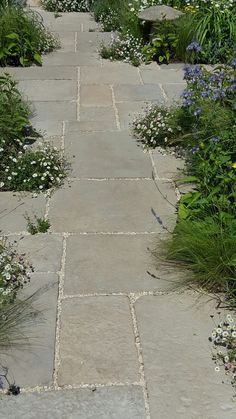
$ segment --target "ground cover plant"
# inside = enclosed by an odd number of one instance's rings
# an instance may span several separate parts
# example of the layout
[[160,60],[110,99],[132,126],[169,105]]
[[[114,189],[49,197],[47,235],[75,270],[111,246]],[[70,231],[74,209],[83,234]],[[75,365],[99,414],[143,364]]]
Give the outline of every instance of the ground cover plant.
[[49,11],[60,12],[86,12],[90,11],[90,10],[93,0],[42,0],[42,4],[45,9]]
[[32,144],[39,135],[33,129],[29,122],[30,112],[29,108],[23,101],[20,93],[17,88],[17,83],[7,74],[0,77],[0,190],[25,191],[32,191],[37,192],[44,191],[51,188],[60,186],[66,175],[67,170],[65,161],[60,152],[49,144],[44,145],[42,144],[32,148]]
[[29,217],[26,213],[25,218],[27,222],[27,231],[32,235],[34,235],[40,233],[45,233],[49,230],[50,226],[51,225],[49,220],[47,218],[36,216],[35,214],[33,218]]
[[[177,207],[177,224],[165,248],[167,263],[177,265],[181,268],[187,269],[187,282],[212,292],[225,292],[225,304],[236,307],[236,153],[235,136],[236,132],[235,117],[235,59],[229,67],[221,66],[212,71],[208,71],[201,66],[186,66],[184,77],[187,83],[187,87],[182,94],[181,103],[167,109],[156,105],[147,110],[146,114],[134,122],[134,132],[139,141],[143,142],[145,148],[161,147],[166,150],[181,150],[186,159],[186,170],[179,182],[192,184],[193,190],[182,195]],[[153,252],[156,258],[159,250]]]
[[29,66],[33,64],[41,65],[42,58],[42,54],[52,51],[54,49],[59,47],[59,40],[45,28],[42,18],[38,12],[24,9],[18,6],[10,5],[6,2],[0,4],[0,66]]

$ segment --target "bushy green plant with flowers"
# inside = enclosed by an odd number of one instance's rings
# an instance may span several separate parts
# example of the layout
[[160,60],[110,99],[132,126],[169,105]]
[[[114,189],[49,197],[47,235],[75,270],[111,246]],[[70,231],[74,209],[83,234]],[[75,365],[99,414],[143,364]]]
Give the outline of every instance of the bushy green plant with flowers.
[[37,135],[34,131],[29,122],[30,109],[24,103],[20,93],[17,88],[17,84],[13,81],[9,75],[0,76],[0,174],[0,190],[29,191],[40,192],[60,185],[66,175],[66,164],[64,159],[59,151],[49,145],[40,145],[33,149],[31,145],[32,141],[34,142]]
[[120,34],[118,37],[114,37],[112,41],[109,46],[103,45],[101,46],[100,53],[101,57],[105,59],[110,59],[111,61],[120,60],[124,62],[130,63],[135,66],[139,66],[144,60],[144,56],[142,51],[144,45],[142,39],[134,36],[128,32],[128,33],[124,34]]
[[22,255],[18,254],[16,250],[12,246],[6,242],[6,239],[0,238],[0,316],[1,314],[1,307],[6,304],[12,303],[15,301],[17,293],[19,289],[23,288],[24,284],[28,283],[30,279],[30,275],[33,270],[32,266],[27,263]]
[[90,11],[91,7],[92,4],[94,0],[42,0],[42,4],[45,9],[45,10],[55,12],[86,12]]
[[52,51],[54,49],[59,47],[59,42],[57,38],[45,28],[41,15],[38,13],[30,10],[26,10],[21,7],[12,6],[1,7],[0,14],[0,66],[29,66],[33,64],[41,65],[41,60],[42,54]]
[[222,319],[221,313],[219,311],[219,319],[216,319],[214,315],[210,315],[214,323],[214,327],[210,336],[209,339],[213,346],[213,350],[212,359],[215,364],[215,371],[218,372],[223,369],[232,386],[236,389],[236,326],[235,321],[231,314],[228,314]]

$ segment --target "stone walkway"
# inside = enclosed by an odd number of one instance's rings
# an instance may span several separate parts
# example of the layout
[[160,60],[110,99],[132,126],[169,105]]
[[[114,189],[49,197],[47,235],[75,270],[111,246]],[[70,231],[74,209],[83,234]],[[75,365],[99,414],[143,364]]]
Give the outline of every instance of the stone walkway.
[[[0,197],[0,228],[34,264],[36,271],[27,292],[47,285],[48,289],[38,300],[36,305],[43,312],[44,322],[34,324],[26,332],[30,337],[31,347],[1,355],[1,363],[9,365],[11,378],[23,389],[19,397],[1,397],[0,402],[0,417],[11,419],[96,419],[234,419],[236,406],[231,401],[232,391],[230,387],[221,384],[222,377],[215,373],[207,339],[212,327],[209,316],[213,311],[213,305],[191,293],[180,294],[169,291],[179,273],[161,266],[155,269],[148,248],[158,244],[165,235],[156,220],[154,212],[169,226],[174,225],[176,196],[173,180],[180,162],[171,157],[163,157],[157,152],[144,154],[129,132],[129,123],[146,102],[169,102],[178,96],[183,87],[181,66],[144,66],[137,69],[127,64],[106,62],[98,57],[97,49],[101,41],[108,42],[111,34],[97,32],[97,24],[85,13],[64,14],[56,19],[52,13],[41,12],[46,23],[61,37],[62,49],[45,57],[43,67],[9,69],[35,110],[34,125],[63,150],[73,166],[70,181],[49,198],[1,192]],[[52,225],[49,233],[35,236],[26,233],[25,212],[29,214],[47,215]],[[150,276],[147,271],[155,274],[157,278]]]

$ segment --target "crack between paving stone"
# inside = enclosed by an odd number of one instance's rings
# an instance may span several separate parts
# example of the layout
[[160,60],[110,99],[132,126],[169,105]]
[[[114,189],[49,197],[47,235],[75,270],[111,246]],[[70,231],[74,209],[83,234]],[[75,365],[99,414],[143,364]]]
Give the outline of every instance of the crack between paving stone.
[[57,310],[56,328],[55,345],[54,369],[53,378],[54,388],[56,389],[58,386],[58,378],[60,363],[60,339],[61,317],[61,308],[62,310],[61,304],[63,297],[64,287],[65,273],[66,251],[67,239],[67,235],[65,232],[63,235],[63,246],[61,262],[61,267],[59,275],[58,293]]
[[78,40],[78,34],[79,33],[75,32],[74,43],[74,48],[75,52],[77,52]]
[[112,104],[115,115],[115,118],[118,131],[121,131],[121,126],[119,116],[118,110],[116,105],[114,89],[113,85],[110,85],[110,87],[112,95]]
[[135,310],[135,303],[137,299],[134,294],[130,294],[128,298],[129,298],[129,303],[132,321],[134,336],[135,340],[135,344],[137,352],[139,365],[139,370],[141,385],[142,385],[144,401],[146,414],[146,419],[150,419],[150,413],[149,398],[146,379],[145,377],[144,364],[143,352],[142,349],[140,336],[138,327],[138,323]]
[[165,103],[168,103],[168,97],[164,89],[162,84],[160,83],[158,84],[163,96]]
[[77,67],[77,97],[76,104],[77,102],[76,113],[76,120],[79,121],[80,121],[80,67]]

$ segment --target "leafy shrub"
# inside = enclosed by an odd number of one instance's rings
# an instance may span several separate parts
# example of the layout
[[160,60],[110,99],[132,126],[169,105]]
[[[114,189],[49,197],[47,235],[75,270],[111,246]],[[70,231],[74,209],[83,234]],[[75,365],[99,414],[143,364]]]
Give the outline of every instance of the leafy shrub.
[[142,51],[145,57],[145,63],[148,63],[152,61],[157,61],[160,63],[169,63],[171,57],[173,57],[176,45],[178,41],[175,33],[169,33],[165,35],[161,34],[155,34],[155,36],[149,44],[145,45]]
[[25,262],[23,256],[18,254],[10,245],[6,243],[6,240],[0,239],[0,310],[2,310],[2,305],[6,304],[13,303],[16,297],[18,290],[22,288],[24,284],[28,282],[30,278],[30,274],[32,271],[32,267]]
[[0,78],[0,110],[2,111],[0,117],[0,190],[29,191],[43,191],[49,188],[58,187],[62,182],[66,174],[66,165],[64,159],[57,150],[49,145],[41,146],[35,149],[31,149],[31,142],[35,140],[36,133],[34,131],[29,122],[29,109],[24,104],[15,83],[8,74]]
[[42,0],[42,4],[44,8],[48,11],[57,12],[85,12],[90,11],[91,3],[92,5],[93,0]]
[[28,66],[34,63],[40,65],[41,63],[41,55],[50,51],[59,46],[58,40],[44,27],[42,19],[39,13],[28,10],[27,11],[19,7],[8,7],[1,9],[0,20],[0,66]]

